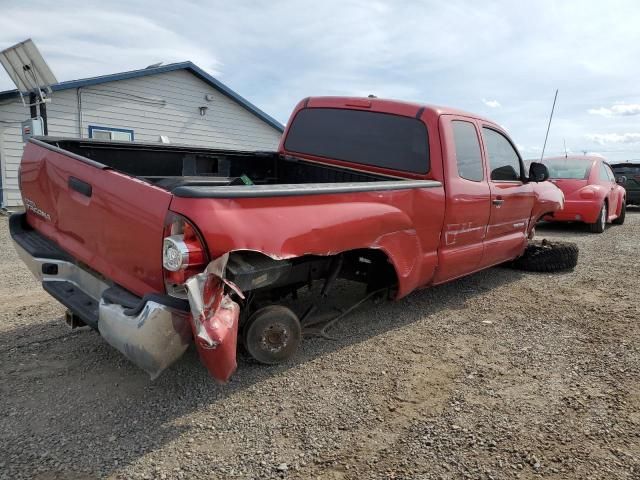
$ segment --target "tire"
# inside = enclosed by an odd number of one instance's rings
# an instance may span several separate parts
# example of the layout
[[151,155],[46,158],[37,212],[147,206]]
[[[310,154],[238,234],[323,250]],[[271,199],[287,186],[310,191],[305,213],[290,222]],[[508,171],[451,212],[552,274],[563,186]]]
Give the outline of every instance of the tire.
[[626,201],[625,199],[622,203],[620,214],[616,219],[612,221],[613,224],[620,225],[624,224],[626,213]]
[[253,313],[247,321],[243,337],[244,347],[249,355],[260,363],[272,365],[284,362],[295,354],[302,338],[302,331],[299,319],[295,313],[285,306],[271,305],[262,308]]
[[603,233],[606,227],[606,222],[608,217],[608,213],[606,203],[601,207],[601,209],[598,218],[594,223],[589,224],[590,231],[593,233]]
[[553,272],[573,269],[577,265],[579,250],[577,244],[566,242],[549,241],[545,239],[540,241],[531,241],[522,256],[511,263],[512,267],[522,270],[536,272]]

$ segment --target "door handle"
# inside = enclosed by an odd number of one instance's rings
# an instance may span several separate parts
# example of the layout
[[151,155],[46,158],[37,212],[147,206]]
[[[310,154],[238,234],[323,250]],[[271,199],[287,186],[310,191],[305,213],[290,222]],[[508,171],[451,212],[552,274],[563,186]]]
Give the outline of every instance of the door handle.
[[492,204],[499,207],[500,206],[504,203],[504,200],[499,198],[497,198],[492,200]]
[[68,182],[69,188],[87,197],[92,197],[92,188],[91,184],[90,184],[70,175]]

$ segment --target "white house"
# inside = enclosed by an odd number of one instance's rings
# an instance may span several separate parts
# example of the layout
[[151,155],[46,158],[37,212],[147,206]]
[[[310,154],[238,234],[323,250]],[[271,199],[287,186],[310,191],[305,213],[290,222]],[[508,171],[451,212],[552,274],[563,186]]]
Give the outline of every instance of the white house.
[[[48,135],[60,137],[93,138],[150,142],[167,141],[171,143],[244,150],[275,150],[284,128],[281,124],[192,63],[184,62],[133,71],[59,83],[52,87],[51,103],[47,103]],[[29,108],[24,106],[16,90],[0,92],[0,159],[1,181],[0,186],[2,206],[11,207],[22,205],[18,184],[18,169],[23,149],[21,122],[29,118]]]

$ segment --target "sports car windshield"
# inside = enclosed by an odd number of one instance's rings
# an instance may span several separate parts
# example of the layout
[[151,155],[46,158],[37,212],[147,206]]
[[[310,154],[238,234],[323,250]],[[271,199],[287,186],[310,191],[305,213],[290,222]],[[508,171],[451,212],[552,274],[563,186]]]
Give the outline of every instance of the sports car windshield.
[[543,160],[549,171],[550,178],[555,179],[578,179],[583,180],[588,178],[591,166],[591,162],[586,160],[561,158],[559,159]]

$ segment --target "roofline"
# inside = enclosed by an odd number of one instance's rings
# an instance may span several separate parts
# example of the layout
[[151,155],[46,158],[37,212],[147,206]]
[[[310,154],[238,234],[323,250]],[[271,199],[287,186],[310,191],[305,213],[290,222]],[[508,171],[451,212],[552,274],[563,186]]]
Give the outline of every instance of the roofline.
[[611,162],[611,165],[614,166],[629,165],[636,166],[640,165],[640,159],[635,159],[633,160],[619,161]]
[[[347,103],[352,100],[370,102],[371,105],[380,104],[391,104],[415,107],[420,114],[427,110],[437,116],[444,115],[453,115],[467,117],[489,123],[504,130],[505,129],[494,121],[477,114],[455,108],[438,105],[379,97],[371,96],[367,97],[342,95],[329,95],[327,96],[309,96],[302,100],[294,110],[297,110],[301,104],[305,108],[322,108],[311,104],[314,100],[321,102],[329,102],[334,101],[339,102],[343,101],[343,104],[338,108],[358,110],[363,107]],[[416,116],[412,113],[408,113],[404,116]],[[376,109],[374,107],[370,112]]]
[[[190,61],[186,61],[162,66],[100,76],[77,80],[65,81],[51,86],[53,91],[59,91],[84,87],[116,81],[142,77],[150,75],[165,73],[178,70],[186,70],[188,71],[224,95],[237,103],[251,113],[282,133],[285,127],[282,124],[212,76]],[[5,99],[16,98],[20,95],[18,90],[0,91],[0,101]]]

